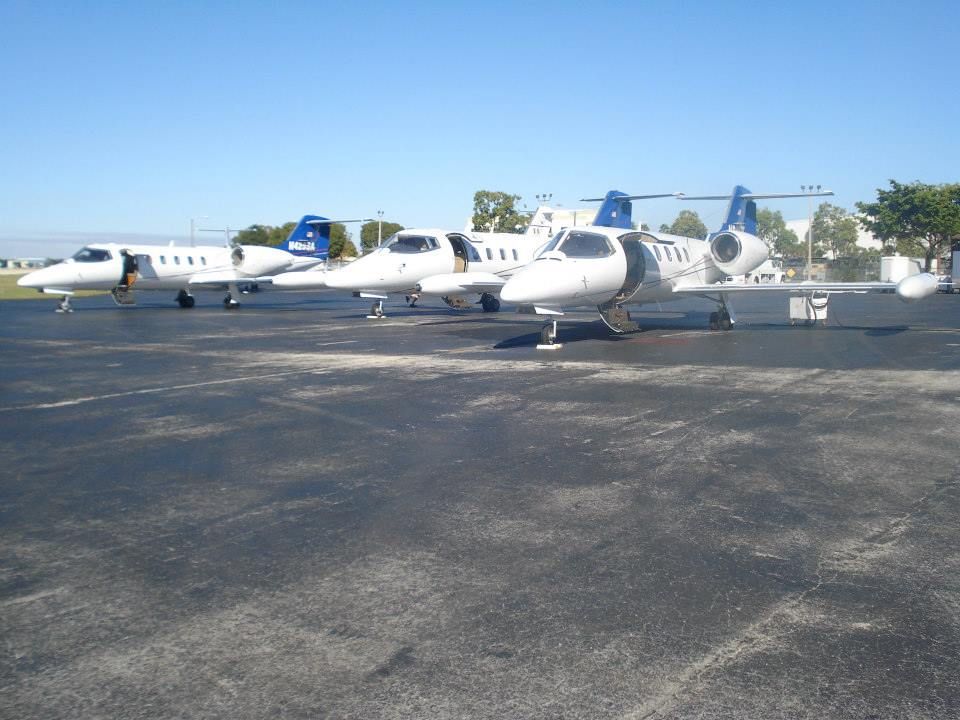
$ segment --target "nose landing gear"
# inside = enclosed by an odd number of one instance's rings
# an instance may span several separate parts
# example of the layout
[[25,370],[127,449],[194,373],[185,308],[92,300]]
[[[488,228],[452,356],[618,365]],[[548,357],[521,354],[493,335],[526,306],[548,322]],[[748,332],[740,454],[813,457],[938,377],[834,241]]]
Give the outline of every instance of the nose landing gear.
[[384,317],[383,304],[383,300],[376,300],[371,307],[370,314],[366,315],[368,319],[381,319]]
[[73,309],[70,302],[70,295],[66,295],[58,302],[56,310],[57,313],[72,313]]
[[562,344],[556,342],[558,332],[556,319],[546,323],[541,330],[541,342],[537,346],[537,350],[553,350],[561,348]]

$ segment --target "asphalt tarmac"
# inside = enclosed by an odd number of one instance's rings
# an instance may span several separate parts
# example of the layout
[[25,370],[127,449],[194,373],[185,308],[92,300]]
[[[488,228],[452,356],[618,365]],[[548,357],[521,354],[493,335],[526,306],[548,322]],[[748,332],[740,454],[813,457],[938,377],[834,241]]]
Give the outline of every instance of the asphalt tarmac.
[[135,308],[115,308],[107,297],[80,299],[72,315],[54,314],[54,299],[0,304],[0,718],[37,718],[950,718],[960,714],[960,296],[939,296],[909,307],[893,296],[835,296],[826,327],[790,327],[786,298],[738,299],[739,326],[729,333],[706,330],[710,304],[696,300],[634,313],[644,330],[616,338],[590,313],[570,315],[561,325],[559,351],[537,351],[539,321],[511,313],[453,312],[434,301],[414,310],[392,301],[386,320],[365,320],[367,302],[332,295],[260,292],[237,311],[224,311],[217,295],[199,295],[196,308],[181,311],[166,294],[146,294]]

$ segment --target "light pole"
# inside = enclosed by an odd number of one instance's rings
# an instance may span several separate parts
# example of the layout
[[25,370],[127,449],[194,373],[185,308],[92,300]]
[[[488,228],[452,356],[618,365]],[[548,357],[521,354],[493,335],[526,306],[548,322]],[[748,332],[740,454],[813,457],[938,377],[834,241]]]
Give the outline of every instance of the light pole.
[[195,231],[196,233],[195,222],[196,220],[205,219],[209,219],[208,216],[200,216],[196,218],[190,217],[190,243],[191,247],[195,247]]
[[380,247],[382,240],[382,218],[385,211],[379,210],[377,211],[378,219],[378,247]]
[[[808,194],[808,229],[807,276],[808,281],[812,279],[812,241],[813,237],[812,214],[812,195],[814,192],[814,185],[801,185],[801,191]],[[816,185],[815,187],[817,194],[821,189],[822,185]]]

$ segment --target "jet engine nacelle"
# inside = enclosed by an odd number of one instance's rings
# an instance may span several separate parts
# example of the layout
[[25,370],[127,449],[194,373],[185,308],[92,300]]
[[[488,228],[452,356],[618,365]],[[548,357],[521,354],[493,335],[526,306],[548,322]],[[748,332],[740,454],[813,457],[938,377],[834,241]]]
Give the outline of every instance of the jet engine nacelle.
[[765,243],[755,235],[743,232],[730,230],[718,233],[710,242],[710,251],[715,264],[725,275],[743,275],[750,272],[763,263],[768,257],[768,249]]
[[231,252],[231,261],[236,269],[252,277],[274,273],[290,266],[293,262],[293,256],[285,251],[274,248],[259,246],[237,246]]

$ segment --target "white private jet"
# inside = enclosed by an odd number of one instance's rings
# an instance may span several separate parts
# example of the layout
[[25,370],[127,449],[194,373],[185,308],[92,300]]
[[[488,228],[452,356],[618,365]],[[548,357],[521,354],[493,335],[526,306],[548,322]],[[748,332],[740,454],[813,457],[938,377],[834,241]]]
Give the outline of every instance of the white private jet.
[[192,308],[196,302],[190,291],[197,288],[228,290],[223,302],[226,308],[238,308],[239,285],[287,271],[307,269],[325,261],[328,251],[330,219],[309,215],[303,217],[283,244],[277,247],[242,245],[232,247],[214,246],[168,246],[117,244],[91,244],[81,249],[70,259],[27,274],[18,280],[18,285],[61,296],[57,312],[72,312],[70,298],[77,290],[109,290],[118,305],[135,305],[134,290],[177,290],[176,301],[183,308]]
[[[830,283],[718,285],[725,277],[747,274],[768,259],[767,245],[756,235],[756,200],[763,199],[832,195],[832,192],[793,194],[755,194],[738,185],[730,196],[680,197],[687,200],[727,199],[731,202],[722,228],[704,240],[616,227],[569,228],[557,234],[531,264],[511,276],[499,293],[503,301],[518,305],[519,311],[547,317],[538,348],[557,348],[557,320],[564,308],[596,306],[604,322],[617,334],[639,329],[624,306],[667,301],[699,296],[716,302],[718,307],[710,316],[711,329],[731,330],[737,320],[729,299],[731,294],[759,292],[803,293],[813,297],[814,293],[867,292],[894,292],[907,303],[927,297],[937,292],[936,276],[926,273],[905,278],[898,283]],[[610,192],[606,200],[624,197],[622,193]]]
[[[368,318],[383,318],[383,302],[389,293],[405,293],[412,308],[422,295],[439,297],[453,309],[466,309],[471,304],[466,296],[479,294],[479,302],[485,312],[496,312],[500,309],[499,291],[513,274],[533,260],[545,244],[541,236],[530,234],[471,232],[452,232],[439,229],[406,229],[393,235],[380,247],[343,268],[334,271],[282,274],[272,279],[273,287],[296,289],[329,288],[351,290],[355,296],[374,299]],[[612,190],[594,219],[594,224],[631,228],[631,200],[678,196],[679,193],[629,196]]]
[[301,273],[283,273],[271,279],[273,288],[312,289],[328,288],[352,291],[355,296],[374,300],[368,318],[384,317],[383,302],[390,293],[404,293],[412,307],[421,295],[439,296],[448,305],[456,309],[465,309],[472,303],[464,296],[478,294],[484,312],[497,312],[501,304],[496,295],[509,276],[532,260],[537,249],[543,245],[543,239],[527,235],[503,233],[467,233],[428,228],[424,229],[406,229],[391,236],[380,247],[339,269]]

